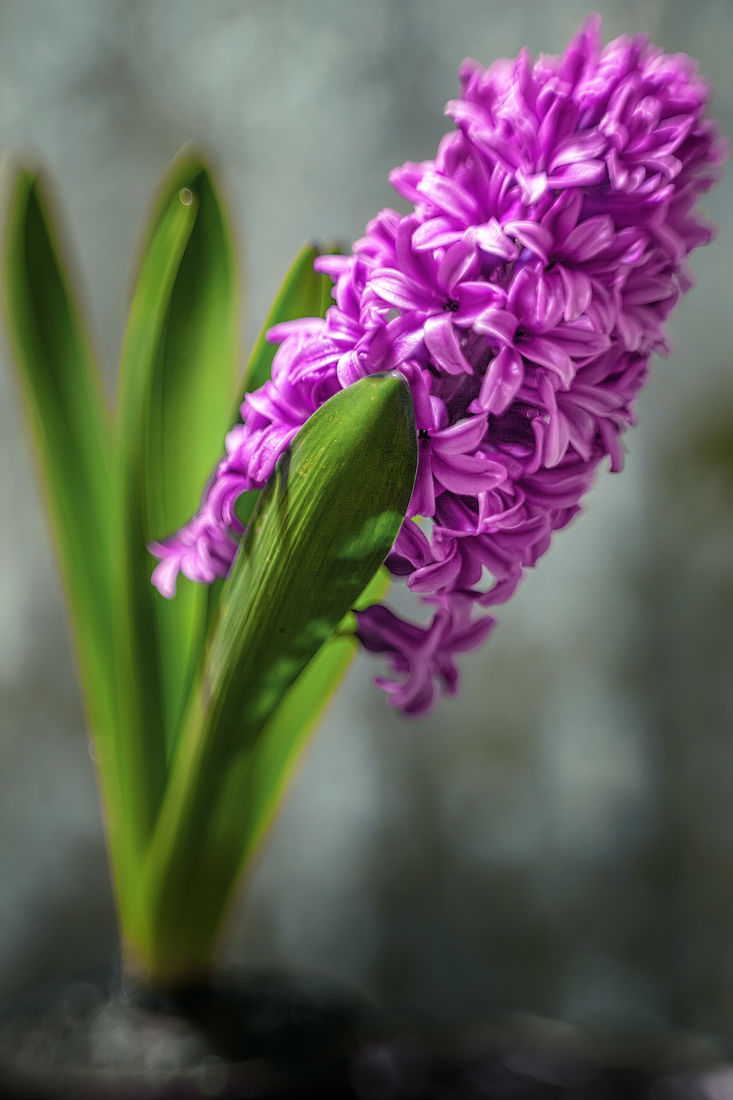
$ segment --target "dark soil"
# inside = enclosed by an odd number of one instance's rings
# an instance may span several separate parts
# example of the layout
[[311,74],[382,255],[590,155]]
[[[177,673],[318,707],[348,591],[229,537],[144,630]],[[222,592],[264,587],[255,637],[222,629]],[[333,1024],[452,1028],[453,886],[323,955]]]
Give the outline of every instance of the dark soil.
[[669,1039],[638,1047],[610,1047],[569,1027],[526,1017],[446,1034],[387,1020],[353,992],[323,980],[251,974],[166,999],[90,982],[57,987],[14,1003],[0,1013],[0,1099],[5,1100],[198,1100],[215,1097],[242,1100],[404,1100],[709,1100],[733,1099],[733,1070],[722,1047],[708,1040]]

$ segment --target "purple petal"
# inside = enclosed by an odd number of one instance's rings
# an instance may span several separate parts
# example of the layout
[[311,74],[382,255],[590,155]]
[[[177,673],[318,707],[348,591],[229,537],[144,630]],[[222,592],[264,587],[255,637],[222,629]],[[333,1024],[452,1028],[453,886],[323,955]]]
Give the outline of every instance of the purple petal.
[[424,290],[405,278],[397,270],[374,277],[370,282],[370,290],[388,304],[401,309],[413,309],[430,308],[436,296],[431,296]]
[[464,231],[462,226],[457,226],[456,221],[448,217],[441,216],[433,218],[421,223],[414,232],[412,238],[413,248],[417,251],[430,250],[452,244],[461,237]]
[[544,464],[550,468],[557,466],[565,455],[569,441],[569,425],[564,415],[557,410],[550,418],[545,440],[544,453]]
[[600,215],[586,219],[576,227],[562,244],[561,254],[573,262],[580,263],[587,261],[609,246],[614,236],[614,225],[612,219],[608,216]]
[[476,250],[469,240],[462,238],[449,247],[439,265],[437,276],[438,283],[447,290],[449,294],[453,295],[458,284],[474,271],[477,265]]
[[463,281],[458,289],[459,310],[454,316],[455,322],[467,327],[471,327],[479,315],[491,306],[503,306],[506,301],[506,292],[500,287],[488,282]]
[[435,510],[435,489],[433,475],[433,462],[430,450],[426,447],[420,446],[415,483],[408,511],[408,517],[418,516],[433,517]]
[[597,160],[592,160],[581,163],[565,165],[548,177],[548,185],[553,188],[580,187],[588,187],[600,183],[606,176],[606,162]]
[[449,374],[473,374],[473,369],[461,350],[460,341],[452,320],[452,313],[439,313],[438,317],[429,317],[425,323],[425,345],[436,364]]
[[357,632],[362,645],[371,652],[384,652],[390,650],[412,649],[420,645],[423,632],[421,628],[398,617],[388,608],[380,604],[376,604],[356,613],[358,625]]
[[565,387],[569,387],[574,376],[574,367],[569,355],[554,341],[541,337],[532,337],[523,339],[518,349],[524,357],[535,363],[550,369],[559,376]]
[[543,172],[535,173],[529,173],[520,167],[516,173],[517,181],[521,189],[521,193],[523,202],[528,205],[533,205],[539,202],[548,190],[549,183],[547,175]]
[[554,243],[552,235],[548,229],[532,221],[510,221],[504,224],[505,232],[519,240],[521,244],[539,256],[543,263],[547,264]]
[[648,276],[642,280],[636,281],[632,287],[627,284],[623,292],[623,297],[625,305],[638,304],[643,304],[662,301],[677,293],[676,288],[670,278]]
[[455,582],[461,570],[461,558],[455,551],[455,545],[451,552],[441,560],[430,564],[417,570],[407,582],[411,591],[422,593],[433,593],[452,589]]
[[483,616],[467,627],[450,635],[450,647],[453,652],[468,652],[480,646],[486,639],[497,623],[493,616]]
[[477,415],[458,421],[451,426],[435,434],[432,439],[433,450],[443,456],[448,456],[466,453],[474,451],[484,440],[487,428],[487,417],[483,415]]
[[425,344],[436,365],[451,375],[472,374],[472,368],[462,352],[458,335],[454,327],[451,313],[446,313],[428,318],[424,326],[424,338]]
[[491,362],[482,381],[481,389],[477,400],[479,407],[490,413],[499,415],[506,411],[520,389],[524,376],[524,370],[522,358],[514,348],[508,346],[501,349]]
[[433,476],[448,491],[471,496],[496,487],[506,481],[506,471],[500,464],[484,457],[461,454],[452,456],[447,460],[436,452],[433,457],[432,468]]
[[[152,572],[151,581],[161,595],[168,599],[174,598],[176,594],[177,582],[179,571],[179,561],[173,556],[162,558]],[[154,553],[161,548],[160,544],[154,543],[148,548]]]
[[406,519],[403,523],[393,546],[393,551],[405,558],[415,566],[420,567],[428,563],[431,559],[430,544],[424,533],[413,519]]
[[576,134],[559,145],[550,163],[550,172],[554,173],[559,168],[568,165],[586,162],[600,156],[605,150],[607,142],[603,134],[595,130],[591,130],[581,134]]
[[505,260],[510,261],[516,258],[518,254],[517,247],[501,227],[496,219],[492,217],[489,221],[477,227],[474,232],[475,239],[480,249],[485,252],[499,257]]
[[517,327],[517,319],[514,314],[502,309],[492,307],[479,314],[474,323],[475,332],[495,337],[500,343],[507,344],[513,340]]
[[591,301],[592,291],[591,281],[584,272],[570,270],[559,264],[557,270],[560,276],[565,294],[564,317],[566,321],[573,321],[585,313]]
[[314,317],[304,317],[280,323],[271,327],[266,334],[267,343],[280,343],[292,336],[307,336],[318,333],[323,327],[323,319]]
[[576,361],[576,365],[582,365],[606,351],[611,345],[611,339],[608,334],[595,330],[589,323],[588,318],[581,318],[574,322],[560,325],[544,334],[547,338],[558,342],[564,351]]
[[475,199],[457,181],[444,178],[436,173],[432,172],[424,176],[417,185],[417,191],[440,209],[451,216],[469,222],[475,221],[478,214],[478,209]]

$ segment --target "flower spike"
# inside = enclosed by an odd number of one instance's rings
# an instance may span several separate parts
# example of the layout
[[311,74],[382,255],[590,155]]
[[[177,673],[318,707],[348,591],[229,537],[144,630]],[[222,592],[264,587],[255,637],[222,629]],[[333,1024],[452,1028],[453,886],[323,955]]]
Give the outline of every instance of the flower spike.
[[[165,596],[172,593],[178,571],[199,582],[228,574],[240,528],[232,507],[239,493],[263,487],[279,456],[311,414],[340,389],[374,372],[399,369],[411,385],[419,440],[419,465],[412,502],[386,566],[434,610],[427,627],[405,622],[381,605],[359,612],[357,634],[366,650],[386,655],[392,674],[378,681],[394,705],[411,715],[427,711],[442,689],[453,694],[459,685],[453,655],[481,644],[494,623],[482,610],[506,600],[549,545],[553,533],[571,521],[606,455],[614,471],[622,469],[622,434],[634,421],[634,400],[646,379],[652,353],[669,351],[664,325],[672,308],[692,283],[685,257],[714,234],[693,210],[698,199],[716,180],[727,149],[705,113],[710,91],[689,57],[665,55],[643,37],[621,38],[602,49],[600,19],[591,17],[559,58],[520,56],[485,68],[470,60],[461,65],[461,96],[445,108],[457,128],[442,140],[435,160],[407,164],[390,174],[394,187],[414,208],[404,217],[389,209],[376,216],[348,257],[323,257],[316,264],[335,280],[334,303],[324,319],[278,325],[272,378],[241,405],[242,422],[227,437],[227,451],[197,515],[179,534],[150,547],[160,561],[153,578]],[[429,538],[419,527],[420,517],[432,520]]]

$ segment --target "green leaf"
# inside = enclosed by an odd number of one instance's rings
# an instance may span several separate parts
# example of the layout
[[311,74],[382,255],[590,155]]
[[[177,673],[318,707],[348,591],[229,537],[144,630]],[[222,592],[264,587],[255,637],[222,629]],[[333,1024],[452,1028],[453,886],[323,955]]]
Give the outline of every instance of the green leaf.
[[[350,612],[334,634],[330,637],[300,674],[266,724],[252,760],[251,799],[248,808],[248,829],[247,842],[242,855],[242,866],[246,867],[271,825],[302,752],[342,681],[358,650],[354,632],[353,616]],[[386,594],[391,578],[386,568],[380,568],[353,606],[360,610],[381,601]]]
[[[261,739],[263,754],[256,767],[263,775],[262,781],[255,779],[251,784],[256,795],[250,810],[251,828],[242,862],[247,863],[269,827],[302,751],[346,673],[358,649],[355,638],[338,630],[324,645],[299,676],[272,715]],[[314,245],[304,247],[291,265],[254,347],[246,373],[249,387],[260,385],[269,378],[275,347],[266,342],[266,332],[276,324],[301,317],[323,317],[333,302],[331,277],[314,271],[313,264],[318,255],[340,253],[339,245],[332,243],[322,251]],[[358,609],[379,601],[386,593],[390,580],[386,569],[380,569],[355,604]],[[236,508],[243,524],[249,521],[259,494],[255,492],[242,496]]]
[[124,730],[121,769],[133,862],[139,859],[154,823],[191,685],[202,654],[206,626],[208,591],[183,579],[176,601],[164,601],[150,584],[152,560],[145,545],[172,532],[188,520],[221,450],[237,385],[238,288],[231,230],[208,168],[199,156],[185,151],[172,165],[155,204],[130,311],[121,364],[118,435],[117,626],[121,670],[120,715]]
[[[164,188],[174,204],[176,193],[195,208],[194,222],[168,302],[161,343],[151,370],[144,488],[147,502],[147,538],[175,531],[187,521],[221,453],[224,437],[231,426],[231,406],[238,379],[239,292],[234,242],[228,219],[207,165],[189,153],[176,160]],[[201,659],[207,624],[208,595],[199,585],[182,578],[176,601],[162,601],[153,593],[157,616],[165,701],[167,753],[171,755],[179,730],[187,695]]]
[[409,387],[398,374],[367,377],[331,399],[308,421],[280,462],[261,499],[221,598],[221,614],[209,646],[202,677],[194,696],[150,852],[136,942],[146,971],[160,983],[190,980],[207,966],[222,915],[244,857],[261,833],[263,817],[272,812],[270,792],[279,790],[290,752],[280,724],[277,743],[267,743],[267,723],[294,682],[338,626],[386,556],[400,527],[413,487],[418,453]]
[[2,281],[5,318],[46,500],[68,602],[91,728],[98,741],[100,769],[110,816],[116,814],[117,798],[109,749],[115,730],[115,714],[112,639],[114,630],[110,578],[110,478],[111,426],[97,365],[75,301],[60,246],[56,216],[45,180],[33,171],[17,167],[5,181],[7,201],[2,257]]

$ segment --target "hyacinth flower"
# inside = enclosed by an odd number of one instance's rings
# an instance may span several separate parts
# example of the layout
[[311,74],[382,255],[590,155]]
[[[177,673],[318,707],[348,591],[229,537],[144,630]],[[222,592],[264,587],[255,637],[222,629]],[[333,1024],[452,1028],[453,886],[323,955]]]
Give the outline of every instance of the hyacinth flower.
[[[377,683],[406,715],[421,715],[460,686],[456,657],[481,645],[495,625],[491,609],[505,601],[575,513],[605,456],[620,471],[625,432],[653,353],[667,351],[664,320],[692,281],[685,257],[712,236],[693,208],[717,176],[725,149],[705,111],[709,93],[688,57],[667,57],[641,39],[623,39],[601,49],[599,22],[591,19],[561,57],[462,65],[460,98],[446,107],[454,125],[433,160],[396,169],[391,180],[411,212],[381,211],[347,256],[303,249],[286,277],[238,385],[237,268],[226,211],[204,159],[184,151],[162,182],[145,234],[122,354],[117,410],[110,412],[62,258],[48,186],[32,169],[17,168],[10,177],[2,269],[5,311],[66,588],[103,797],[126,974],[168,990],[206,979],[233,889],[270,824],[304,744],[359,646],[388,663]],[[383,602],[391,580],[406,582],[428,620],[405,621]]]
[[705,112],[709,91],[687,56],[666,56],[640,36],[601,47],[600,19],[591,17],[560,58],[520,56],[485,68],[469,60],[461,67],[461,97],[445,107],[456,128],[442,140],[435,159],[395,169],[390,182],[413,209],[406,216],[385,209],[371,222],[349,256],[321,257],[315,266],[335,279],[334,301],[323,319],[300,319],[273,327],[268,338],[279,345],[268,381],[246,397],[200,509],[187,527],[150,547],[160,562],[152,577],[163,595],[173,596],[178,573],[203,583],[228,574],[244,529],[235,512],[239,494],[260,489],[301,425],[334,393],[375,372],[398,371],[408,380],[415,410],[420,455],[412,499],[386,567],[432,610],[427,626],[406,621],[379,602],[357,613],[357,637],[366,650],[386,656],[390,673],[376,680],[406,714],[422,714],[435,704],[440,689],[455,694],[460,681],[453,656],[480,645],[495,624],[487,610],[506,600],[549,545],[553,534],[572,520],[604,457],[615,472],[623,466],[622,434],[634,421],[634,402],[647,377],[651,355],[669,351],[663,323],[681,295],[693,284],[685,257],[713,235],[693,209],[715,179],[725,150]]

